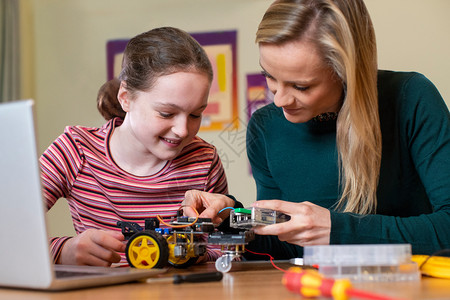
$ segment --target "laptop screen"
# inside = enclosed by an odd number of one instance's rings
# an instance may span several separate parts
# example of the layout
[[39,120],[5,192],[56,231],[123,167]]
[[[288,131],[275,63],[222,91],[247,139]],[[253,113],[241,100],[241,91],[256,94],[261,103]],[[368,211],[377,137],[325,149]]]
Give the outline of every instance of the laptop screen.
[[0,272],[0,285],[33,285],[40,286],[48,284],[52,278],[52,269],[46,228],[44,204],[42,197],[35,133],[33,113],[33,100],[8,102],[0,105],[0,221],[0,239],[2,243],[2,258],[0,262],[0,270],[8,270],[8,272]]
[[[166,271],[165,269],[151,269],[143,270],[127,268],[107,268],[83,266],[54,266],[50,255],[46,221],[46,210],[44,206],[40,176],[40,170],[35,135],[33,104],[33,100],[23,100],[4,104],[0,104],[0,235],[2,260],[0,258],[0,286],[40,289],[48,289],[57,290],[104,285],[126,282],[157,275]],[[71,273],[71,279],[54,280],[54,269]],[[82,274],[89,273],[89,277],[83,278]]]

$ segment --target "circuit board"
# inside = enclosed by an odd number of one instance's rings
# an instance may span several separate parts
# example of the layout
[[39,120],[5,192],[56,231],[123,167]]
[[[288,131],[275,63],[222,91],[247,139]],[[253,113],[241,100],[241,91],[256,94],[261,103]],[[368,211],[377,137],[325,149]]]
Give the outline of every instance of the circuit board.
[[236,208],[230,212],[230,227],[234,228],[245,229],[249,229],[256,226],[268,225],[285,222],[290,220],[290,216],[280,212],[269,209],[253,207],[249,208]]

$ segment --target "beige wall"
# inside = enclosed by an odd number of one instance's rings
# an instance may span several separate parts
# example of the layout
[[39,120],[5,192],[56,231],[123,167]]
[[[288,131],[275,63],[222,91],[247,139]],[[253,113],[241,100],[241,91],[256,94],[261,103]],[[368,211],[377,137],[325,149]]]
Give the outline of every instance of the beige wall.
[[[257,48],[254,43],[254,34],[261,15],[273,0],[135,0],[131,1],[103,0],[21,0],[23,11],[23,51],[25,59],[24,72],[24,97],[34,97],[36,102],[39,148],[41,153],[63,130],[65,125],[78,125],[97,126],[104,122],[96,110],[95,103],[97,91],[106,78],[106,57],[105,44],[108,39],[128,38],[148,29],[165,25],[179,27],[191,32],[238,29],[238,59],[240,112],[245,121],[245,77],[247,73],[259,72]],[[435,83],[450,106],[450,86],[448,77],[450,68],[450,41],[449,37],[450,20],[446,15],[450,9],[450,0],[365,0],[372,16],[377,34],[380,69],[415,70],[423,73]],[[236,154],[218,138],[218,131],[199,134],[205,139],[212,142],[226,155],[224,164],[230,185],[230,192],[247,205],[254,201],[256,192],[253,179],[248,174],[248,165],[245,153]],[[51,234],[69,234],[73,232],[65,201],[61,200],[49,213]]]

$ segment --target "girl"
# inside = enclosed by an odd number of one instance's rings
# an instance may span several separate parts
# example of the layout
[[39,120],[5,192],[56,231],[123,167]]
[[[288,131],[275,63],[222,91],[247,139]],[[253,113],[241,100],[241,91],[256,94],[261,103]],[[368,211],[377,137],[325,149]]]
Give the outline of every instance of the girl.
[[[124,52],[122,68],[119,78],[108,83],[99,90],[98,109],[109,121],[100,128],[69,126],[65,131],[41,156],[42,178],[47,207],[51,208],[59,198],[67,198],[77,236],[73,237],[55,237],[50,240],[54,263],[85,265],[108,266],[114,263],[126,263],[123,253],[125,249],[124,238],[116,224],[118,220],[138,222],[144,228],[144,219],[158,216],[167,219],[176,215],[186,191],[193,189],[223,194],[227,192],[227,182],[222,165],[215,148],[196,136],[200,126],[203,112],[206,107],[213,72],[208,57],[202,48],[189,34],[176,28],[164,27],[144,32],[130,40]],[[206,254],[206,259],[216,258],[212,250]]]

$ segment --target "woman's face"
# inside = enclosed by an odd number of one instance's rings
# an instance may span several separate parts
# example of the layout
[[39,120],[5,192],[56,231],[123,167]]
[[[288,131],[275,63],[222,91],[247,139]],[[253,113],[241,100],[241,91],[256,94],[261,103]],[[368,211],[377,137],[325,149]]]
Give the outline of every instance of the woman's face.
[[338,112],[340,108],[343,90],[342,82],[334,73],[331,67],[325,64],[325,63],[312,43],[303,41],[295,41],[278,45],[261,43],[259,47],[260,57],[260,64],[267,81],[268,87],[274,94],[274,101],[275,105],[282,108],[286,119],[291,122],[296,123],[301,123],[306,122],[320,114],[328,112]]

